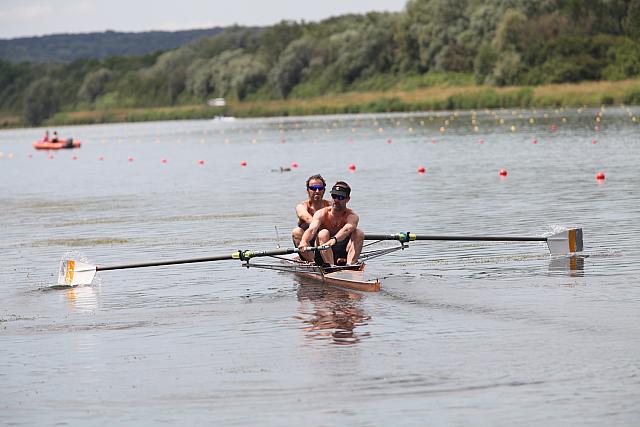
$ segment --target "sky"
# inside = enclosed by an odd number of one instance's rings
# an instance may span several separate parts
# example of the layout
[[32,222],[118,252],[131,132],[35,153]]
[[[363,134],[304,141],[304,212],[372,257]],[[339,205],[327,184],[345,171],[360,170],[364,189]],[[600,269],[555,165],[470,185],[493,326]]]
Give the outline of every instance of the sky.
[[224,27],[235,24],[251,26],[265,26],[275,24],[282,20],[309,21],[318,21],[328,17],[352,13],[362,14],[371,11],[403,11],[407,0],[0,0],[0,39],[67,33],[101,32],[108,30],[127,32],[137,32],[155,30],[173,31],[199,28]]

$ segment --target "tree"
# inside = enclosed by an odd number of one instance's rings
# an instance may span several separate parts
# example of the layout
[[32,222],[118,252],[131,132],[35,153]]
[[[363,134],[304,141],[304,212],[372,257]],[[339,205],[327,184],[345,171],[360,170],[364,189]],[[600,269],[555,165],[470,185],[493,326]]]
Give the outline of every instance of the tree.
[[629,3],[626,16],[623,20],[622,24],[625,34],[634,39],[640,40],[640,0],[631,0],[627,3]]
[[84,79],[82,84],[78,92],[78,97],[83,100],[91,104],[95,102],[96,98],[102,94],[107,84],[112,79],[112,72],[104,67],[87,74]]
[[58,106],[58,100],[56,86],[55,82],[48,77],[43,77],[33,82],[26,90],[24,100],[23,116],[26,122],[30,125],[39,125],[47,118],[54,114],[57,110]]
[[278,60],[269,73],[269,82],[273,88],[280,96],[285,97],[289,94],[293,87],[297,85],[302,79],[304,69],[308,66],[313,54],[315,45],[312,39],[306,37],[293,42],[283,51]]

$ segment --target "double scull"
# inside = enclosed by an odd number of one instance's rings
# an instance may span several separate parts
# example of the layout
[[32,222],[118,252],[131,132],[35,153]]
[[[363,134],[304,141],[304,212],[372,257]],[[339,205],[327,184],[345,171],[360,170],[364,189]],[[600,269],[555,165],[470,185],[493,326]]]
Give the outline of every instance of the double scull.
[[[105,266],[99,266],[71,259],[61,260],[58,281],[58,285],[73,286],[91,284],[97,272],[103,271],[159,266],[230,260],[241,260],[244,266],[290,272],[307,279],[330,286],[365,292],[380,291],[380,279],[366,276],[364,261],[376,257],[407,248],[408,242],[424,240],[441,241],[479,241],[502,242],[546,242],[551,254],[558,255],[583,251],[582,229],[573,228],[545,237],[509,236],[458,236],[436,235],[418,235],[413,233],[381,234],[366,234],[365,240],[374,241],[367,246],[383,241],[396,241],[399,245],[363,252],[358,263],[351,265],[322,267],[302,260],[297,256],[301,251],[296,248],[287,248],[268,251],[259,251],[239,250],[230,254],[209,257]],[[307,249],[307,251],[329,250],[328,245]],[[257,258],[270,258],[276,262],[252,262]]]

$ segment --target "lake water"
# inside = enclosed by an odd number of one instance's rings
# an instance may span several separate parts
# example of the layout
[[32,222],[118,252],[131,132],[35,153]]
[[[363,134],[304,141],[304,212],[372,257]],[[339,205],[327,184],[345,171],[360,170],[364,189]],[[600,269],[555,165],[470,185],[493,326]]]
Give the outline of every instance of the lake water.
[[[598,110],[520,110],[145,123],[66,127],[57,130],[82,142],[81,149],[39,153],[30,146],[44,129],[0,130],[0,416],[5,425],[95,425],[118,424],[374,426],[515,425],[637,425],[640,415],[640,122],[639,107]],[[369,233],[395,233],[541,236],[568,227],[583,227],[585,251],[581,257],[550,256],[543,243],[414,242],[408,249],[368,262],[367,270],[382,279],[382,292],[365,294],[311,286],[288,274],[247,268],[234,261],[100,272],[92,285],[69,288],[56,287],[59,260],[66,256],[102,265],[188,258],[291,246],[288,235],[295,222],[294,205],[305,198],[305,178],[321,172],[330,184],[345,179],[353,188],[350,205],[360,216],[360,227]]]

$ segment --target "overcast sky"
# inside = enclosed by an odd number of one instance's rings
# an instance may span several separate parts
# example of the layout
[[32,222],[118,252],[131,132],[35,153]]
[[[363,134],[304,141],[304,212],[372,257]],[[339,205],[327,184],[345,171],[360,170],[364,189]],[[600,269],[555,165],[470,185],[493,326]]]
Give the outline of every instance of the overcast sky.
[[328,17],[350,13],[364,13],[370,11],[403,11],[406,0],[139,0],[0,0],[0,39],[45,35],[50,34],[100,32],[107,30],[134,32],[153,30],[178,30],[227,26],[234,24],[264,26],[276,23],[284,19],[293,20],[317,21]]

